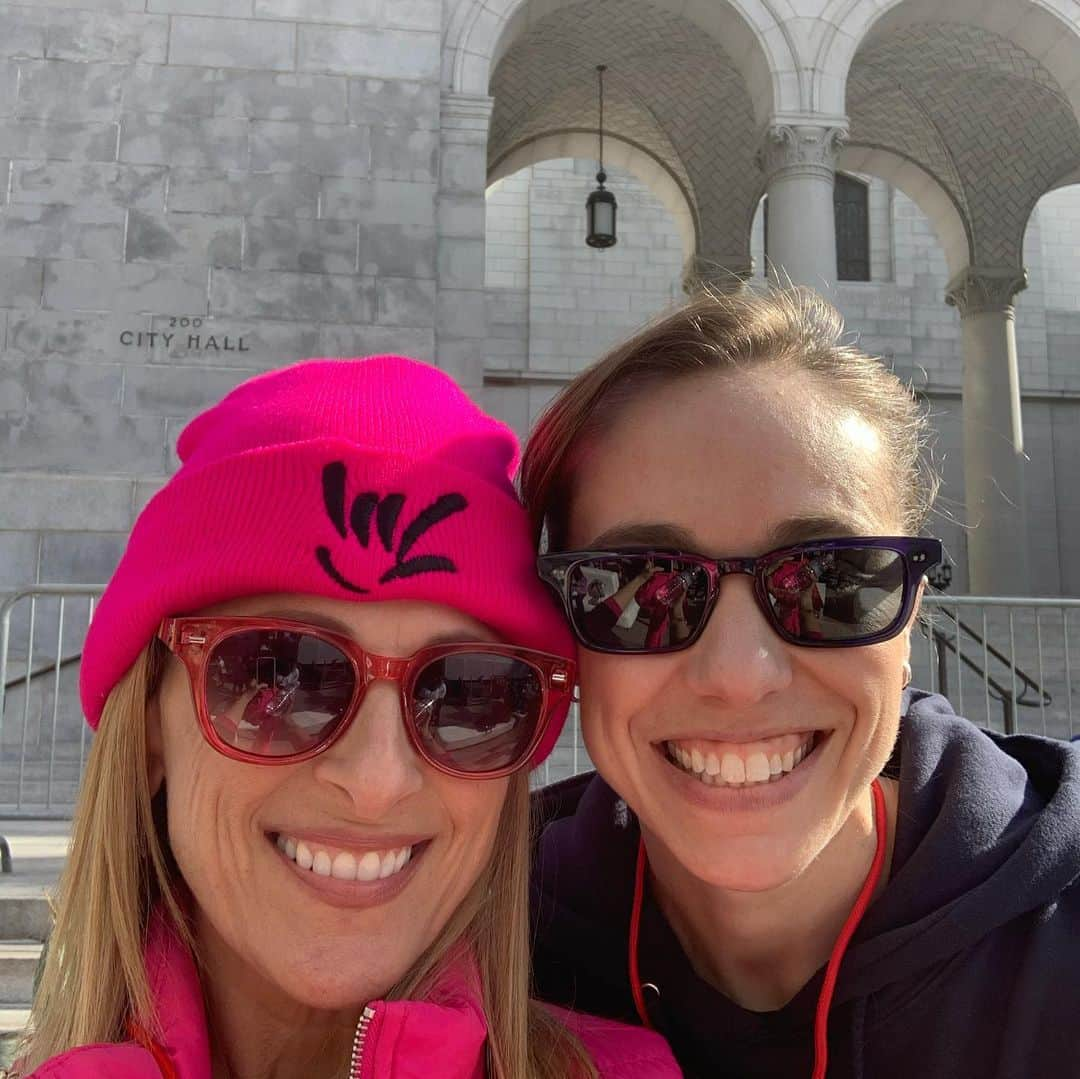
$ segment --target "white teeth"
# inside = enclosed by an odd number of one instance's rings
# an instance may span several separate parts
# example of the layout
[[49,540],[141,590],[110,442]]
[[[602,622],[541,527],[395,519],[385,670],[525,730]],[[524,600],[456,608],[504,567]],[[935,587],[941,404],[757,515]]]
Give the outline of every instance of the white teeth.
[[782,754],[778,752],[770,754],[760,751],[753,752],[745,759],[736,753],[717,754],[704,752],[695,748],[689,750],[673,742],[666,743],[670,758],[684,769],[706,785],[739,787],[745,785],[757,785],[774,781],[793,770],[811,753],[814,747],[813,736],[809,736],[801,745]]
[[310,870],[313,864],[314,856],[310,848],[303,842],[297,842],[295,858],[297,865],[306,870]]
[[331,874],[335,879],[348,880],[356,880],[357,863],[355,857],[349,852],[339,852],[332,861]]
[[720,775],[724,782],[733,784],[746,782],[745,766],[741,758],[734,754],[724,754],[721,763]]
[[770,778],[770,772],[768,759],[764,753],[758,752],[750,755],[745,764],[745,774],[747,782],[764,782]]
[[368,851],[360,860],[357,866],[357,870],[356,879],[368,882],[378,879],[381,869],[381,856],[376,852],[372,851]]
[[366,851],[363,855],[341,850],[333,857],[326,851],[312,849],[307,843],[279,834],[274,843],[279,850],[294,861],[302,869],[311,871],[323,877],[332,877],[340,880],[369,882],[389,877],[402,870],[411,859],[412,847],[393,848],[382,851]]

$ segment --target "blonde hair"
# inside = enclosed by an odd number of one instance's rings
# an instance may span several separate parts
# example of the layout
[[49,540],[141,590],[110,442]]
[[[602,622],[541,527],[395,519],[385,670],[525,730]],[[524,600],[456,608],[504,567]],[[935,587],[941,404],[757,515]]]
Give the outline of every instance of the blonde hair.
[[[177,873],[169,852],[161,800],[151,798],[147,768],[146,708],[157,690],[167,654],[157,641],[148,646],[110,694],[90,754],[75,814],[70,852],[56,897],[54,925],[30,1020],[18,1057],[24,1075],[58,1054],[81,1045],[127,1041],[133,1019],[153,1034],[157,1025],[143,958],[144,937],[152,910],[161,905],[188,946],[195,949],[179,904]],[[529,844],[529,792],[526,772],[511,777],[490,862],[439,937],[387,995],[388,999],[423,998],[436,982],[442,962],[457,946],[470,946],[478,962],[488,1029],[488,1075],[495,1079],[594,1079],[596,1072],[583,1047],[543,1006],[529,998],[528,902]]]
[[923,456],[929,438],[928,420],[910,389],[878,360],[852,346],[840,343],[844,323],[837,309],[808,289],[793,288],[766,292],[721,293],[704,289],[679,308],[664,313],[576,377],[554,400],[537,423],[523,454],[520,485],[537,542],[546,525],[549,550],[558,551],[567,545],[568,516],[581,459],[596,439],[618,422],[621,409],[652,387],[694,376],[742,370],[765,364],[782,364],[817,375],[834,401],[852,408],[876,429],[885,448],[901,522],[912,535],[924,526],[940,482]]

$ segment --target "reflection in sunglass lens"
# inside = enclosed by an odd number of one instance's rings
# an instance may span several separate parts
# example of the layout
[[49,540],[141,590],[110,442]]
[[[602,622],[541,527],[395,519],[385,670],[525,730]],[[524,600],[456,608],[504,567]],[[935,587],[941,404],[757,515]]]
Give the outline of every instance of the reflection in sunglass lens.
[[848,640],[871,636],[892,627],[901,613],[904,587],[904,566],[902,556],[891,550],[867,547],[843,549],[803,549],[767,565],[762,573],[765,594],[779,628],[791,638],[808,641],[817,640],[829,641]]
[[429,663],[418,675],[412,689],[413,723],[424,749],[434,760],[464,772],[491,772],[520,762],[528,750],[543,712],[543,687],[539,672],[526,662],[511,657],[481,652],[452,654]]
[[346,715],[356,682],[349,658],[333,644],[306,633],[280,630],[252,630],[232,633],[216,645],[208,659],[205,690],[206,709],[215,732],[223,743],[242,751],[268,757],[279,757],[302,753],[325,741]]
[[709,578],[705,569],[678,557],[618,555],[578,564],[572,572],[569,587],[571,616],[583,637],[593,646],[618,651],[653,651],[679,646],[699,628],[708,606]]

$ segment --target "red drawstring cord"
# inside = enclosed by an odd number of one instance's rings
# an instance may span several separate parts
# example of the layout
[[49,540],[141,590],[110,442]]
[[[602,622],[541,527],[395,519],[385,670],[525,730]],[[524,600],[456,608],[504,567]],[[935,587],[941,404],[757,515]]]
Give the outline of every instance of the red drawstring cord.
[[[827,1028],[829,1012],[841,963],[850,941],[869,906],[883,869],[886,849],[888,828],[884,795],[879,782],[876,778],[872,784],[876,838],[876,847],[872,864],[858,896],[833,947],[816,1007],[814,1031],[815,1063],[812,1079],[825,1079],[827,1068]],[[643,1026],[654,1029],[645,1007],[638,965],[638,943],[644,887],[644,877],[647,861],[644,842],[641,838],[638,849],[630,927],[629,960],[630,985],[635,1007]]]

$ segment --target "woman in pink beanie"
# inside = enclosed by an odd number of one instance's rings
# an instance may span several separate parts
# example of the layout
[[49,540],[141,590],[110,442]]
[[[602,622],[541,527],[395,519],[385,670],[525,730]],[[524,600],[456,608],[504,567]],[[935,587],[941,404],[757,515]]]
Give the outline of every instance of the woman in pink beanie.
[[18,1070],[37,1077],[135,1079],[566,1079],[573,1076],[662,1077],[680,1074],[656,1035],[541,1007],[528,999],[528,769],[550,752],[565,718],[575,677],[571,640],[533,571],[527,522],[511,486],[518,448],[511,431],[478,410],[450,379],[432,367],[395,356],[357,361],[311,361],[251,379],[189,424],[178,443],[181,468],[141,514],[89,630],[80,674],[84,711],[95,734],[48,952]]

